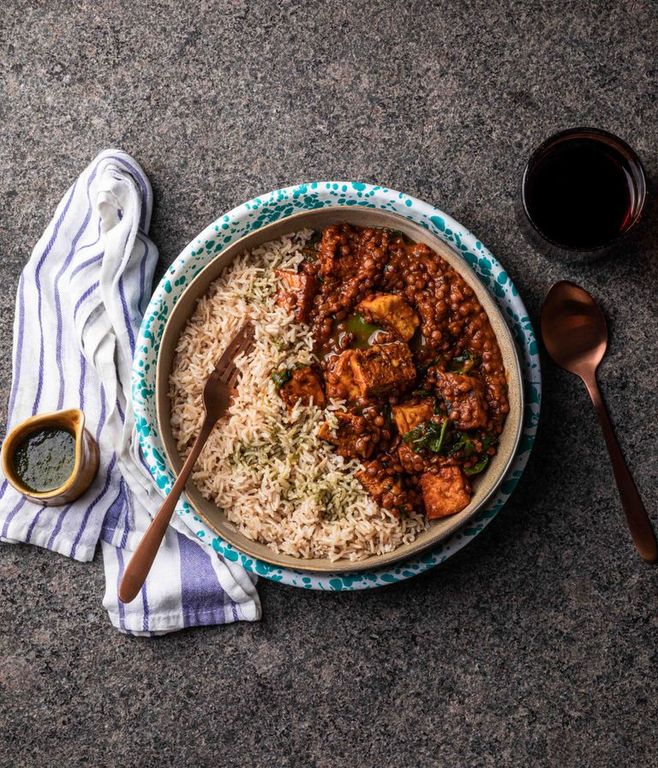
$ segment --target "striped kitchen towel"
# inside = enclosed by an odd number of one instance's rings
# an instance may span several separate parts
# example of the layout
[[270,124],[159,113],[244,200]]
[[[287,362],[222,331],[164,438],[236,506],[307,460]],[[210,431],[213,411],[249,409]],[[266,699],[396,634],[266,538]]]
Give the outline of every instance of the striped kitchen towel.
[[140,597],[125,606],[118,601],[117,590],[126,561],[162,502],[140,457],[130,399],[130,372],[138,328],[148,299],[159,252],[148,236],[153,196],[145,173],[130,156],[116,149],[100,153],[68,190],[25,267],[19,281],[13,340],[13,378],[8,410],[8,429],[32,414],[79,406],[86,414],[86,425],[100,445],[101,467],[93,485],[78,501],[62,507],[40,507],[14,491],[0,474],[0,541],[31,543],[82,561],[91,560],[100,540],[106,577],[104,603],[113,624],[123,632],[134,634],[160,634],[191,626],[259,619],[261,610],[253,576],[234,563],[225,562],[209,547],[199,542],[175,516]]

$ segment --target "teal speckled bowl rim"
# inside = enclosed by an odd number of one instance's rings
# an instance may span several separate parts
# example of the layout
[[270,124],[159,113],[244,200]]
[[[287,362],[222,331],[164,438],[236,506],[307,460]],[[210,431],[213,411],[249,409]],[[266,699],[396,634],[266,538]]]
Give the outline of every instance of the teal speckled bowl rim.
[[175,479],[164,459],[164,449],[158,433],[155,405],[155,380],[158,349],[169,313],[191,280],[219,251],[251,231],[301,211],[325,207],[360,206],[395,212],[431,231],[461,256],[494,296],[509,324],[519,349],[525,384],[525,407],[523,431],[517,454],[502,484],[489,502],[471,521],[436,548],[410,560],[377,570],[346,574],[315,574],[273,566],[244,554],[222,539],[203,522],[184,497],[177,507],[177,514],[197,537],[225,558],[240,563],[248,570],[275,581],[302,588],[337,591],[373,588],[408,579],[435,567],[449,558],[481,532],[502,508],[522,475],[533,445],[539,418],[541,395],[541,377],[537,343],[529,317],[516,288],[503,268],[483,244],[451,217],[427,203],[392,189],[358,182],[329,181],[307,183],[276,190],[248,201],[217,219],[191,242],[169,268],[151,298],[141,326],[133,368],[132,393],[137,431],[144,461],[159,488],[167,493]]

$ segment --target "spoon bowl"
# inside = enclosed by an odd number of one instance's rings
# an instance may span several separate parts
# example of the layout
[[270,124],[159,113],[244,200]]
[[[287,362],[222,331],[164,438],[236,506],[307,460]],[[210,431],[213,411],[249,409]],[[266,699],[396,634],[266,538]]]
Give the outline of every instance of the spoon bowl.
[[546,350],[557,365],[581,377],[597,369],[607,350],[608,335],[605,318],[598,305],[590,294],[579,286],[568,281],[561,281],[552,286],[545,299],[542,309],[541,322],[542,334]]

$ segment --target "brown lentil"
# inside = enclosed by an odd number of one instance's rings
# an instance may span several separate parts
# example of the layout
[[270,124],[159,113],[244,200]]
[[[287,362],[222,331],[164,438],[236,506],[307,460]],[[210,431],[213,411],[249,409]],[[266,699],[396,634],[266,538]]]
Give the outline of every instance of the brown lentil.
[[[397,513],[424,508],[419,476],[450,465],[471,469],[496,452],[495,446],[509,410],[506,376],[502,358],[490,321],[470,286],[449,264],[425,244],[409,242],[403,236],[386,229],[358,228],[343,223],[325,227],[314,258],[303,263],[302,270],[317,279],[318,291],[312,303],[309,321],[318,355],[325,360],[322,372],[326,387],[339,381],[327,364],[332,357],[354,347],[357,337],[349,332],[336,333],[336,324],[350,318],[359,302],[376,294],[394,293],[403,298],[420,319],[420,325],[409,344],[418,376],[409,388],[394,389],[379,396],[356,396],[346,410],[355,416],[354,426],[359,451],[375,439],[376,445],[363,473],[365,485],[378,503]],[[413,390],[426,390],[437,397],[432,419],[438,425],[449,418],[449,434],[457,448],[451,453],[432,453],[425,448],[411,451],[392,425],[384,410],[420,402],[409,395]],[[370,339],[370,343],[381,344],[400,341],[388,326]],[[460,374],[457,363],[465,354],[471,356],[469,366]],[[458,437],[468,441],[460,448]],[[400,362],[391,361],[392,370]]]

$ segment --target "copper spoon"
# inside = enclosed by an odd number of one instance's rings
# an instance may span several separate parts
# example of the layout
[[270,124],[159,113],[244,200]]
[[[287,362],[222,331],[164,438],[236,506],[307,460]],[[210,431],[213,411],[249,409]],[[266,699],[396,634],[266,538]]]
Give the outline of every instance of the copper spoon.
[[118,592],[119,598],[123,603],[129,603],[136,597],[143,585],[152,565],[180,496],[184,489],[190,474],[215,424],[228,410],[231,392],[237,381],[239,373],[234,361],[239,354],[248,352],[253,343],[254,329],[252,323],[245,323],[231,341],[207,380],[203,392],[205,415],[200,431],[184,464],[171,490],[140,541],[127,566],[121,581]]
[[569,281],[561,281],[552,286],[543,303],[541,314],[541,331],[544,344],[550,356],[557,365],[581,378],[587,389],[596,411],[610,456],[614,475],[630,532],[642,560],[655,563],[658,558],[658,549],[654,532],[646,510],[617,442],[596,378],[596,371],[607,350],[607,330],[604,315],[591,295],[581,287]]

